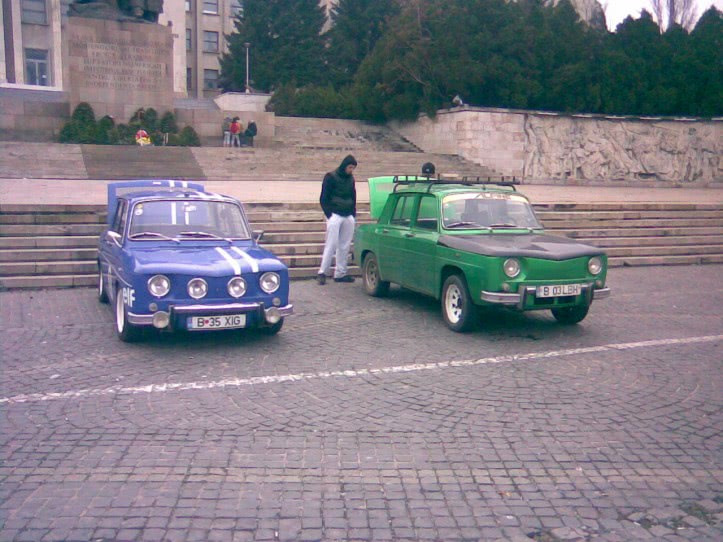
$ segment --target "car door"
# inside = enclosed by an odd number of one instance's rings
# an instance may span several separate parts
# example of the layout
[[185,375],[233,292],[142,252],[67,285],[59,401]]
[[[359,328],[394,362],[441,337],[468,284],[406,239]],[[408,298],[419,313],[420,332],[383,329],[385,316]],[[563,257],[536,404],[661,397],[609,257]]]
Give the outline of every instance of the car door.
[[415,290],[434,296],[438,289],[437,278],[436,254],[437,242],[439,235],[439,206],[437,198],[430,194],[422,194],[416,202],[412,225],[409,231],[404,234],[404,240],[405,250],[401,253],[406,260],[402,263],[404,269],[408,270],[408,287]]
[[393,282],[404,286],[408,284],[409,269],[406,268],[406,264],[409,260],[405,253],[407,249],[406,242],[409,236],[416,194],[405,194],[398,196],[388,223],[378,225],[376,231],[379,242],[379,250],[378,261],[381,274],[385,281]]
[[101,237],[99,249],[99,263],[100,271],[104,276],[104,282],[108,294],[112,299],[114,295],[113,288],[113,276],[119,274],[121,262],[121,256],[123,237],[125,228],[128,202],[127,204],[127,200],[120,199],[116,208],[116,213],[109,229]]

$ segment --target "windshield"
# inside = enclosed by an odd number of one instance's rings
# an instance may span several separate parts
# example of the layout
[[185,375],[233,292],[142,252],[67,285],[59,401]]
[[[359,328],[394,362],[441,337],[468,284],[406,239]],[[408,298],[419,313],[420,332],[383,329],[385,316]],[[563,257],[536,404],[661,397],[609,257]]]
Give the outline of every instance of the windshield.
[[162,200],[137,203],[132,209],[129,237],[135,240],[148,240],[171,239],[179,241],[205,239],[249,239],[250,235],[239,206],[231,202],[185,200]]
[[542,227],[535,217],[532,207],[526,198],[519,195],[493,192],[470,192],[472,193],[454,194],[446,196],[443,200],[443,226],[448,229],[484,229],[507,228],[542,229]]

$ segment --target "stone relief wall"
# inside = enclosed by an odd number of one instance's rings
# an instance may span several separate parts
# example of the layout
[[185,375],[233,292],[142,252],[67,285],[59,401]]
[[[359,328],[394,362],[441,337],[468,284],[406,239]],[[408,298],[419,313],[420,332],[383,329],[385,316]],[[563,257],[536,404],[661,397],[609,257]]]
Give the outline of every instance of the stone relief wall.
[[711,184],[723,182],[723,120],[653,120],[588,116],[576,116],[520,111],[462,107],[438,112],[434,120],[423,116],[415,123],[393,124],[393,128],[426,152],[455,153],[467,159],[491,168],[504,175],[521,177],[527,182],[559,182],[656,181],[662,184],[683,183]]
[[524,169],[526,178],[576,179],[583,180],[650,180],[668,182],[723,182],[723,122],[622,120],[597,118],[551,117],[528,115],[525,122],[526,154]]

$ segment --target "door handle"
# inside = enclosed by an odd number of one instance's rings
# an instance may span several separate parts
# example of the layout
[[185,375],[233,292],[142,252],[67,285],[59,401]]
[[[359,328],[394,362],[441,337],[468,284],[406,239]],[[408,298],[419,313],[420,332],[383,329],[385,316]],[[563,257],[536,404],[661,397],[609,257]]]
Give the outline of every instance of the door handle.
[[415,234],[410,232],[408,232],[403,235],[407,238],[410,238],[415,237]]
[[389,233],[389,230],[386,228],[384,228],[380,231],[383,233]]

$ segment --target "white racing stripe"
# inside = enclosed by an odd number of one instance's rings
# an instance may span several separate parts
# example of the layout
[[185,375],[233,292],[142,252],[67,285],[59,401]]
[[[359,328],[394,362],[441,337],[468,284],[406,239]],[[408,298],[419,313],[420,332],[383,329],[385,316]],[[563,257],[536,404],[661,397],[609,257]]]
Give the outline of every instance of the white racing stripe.
[[252,272],[257,273],[259,272],[258,262],[248,254],[244,251],[238,247],[234,246],[233,245],[232,250],[238,254],[250,265]]
[[241,275],[241,268],[240,263],[221,247],[216,247],[215,249],[231,266],[235,275]]
[[101,389],[85,389],[51,393],[37,393],[0,398],[0,404],[11,403],[39,402],[63,399],[81,399],[91,397],[114,395],[131,395],[190,390],[206,390],[218,388],[229,388],[290,382],[305,381],[333,378],[350,378],[432,370],[441,370],[453,367],[464,367],[522,361],[530,361],[584,354],[596,353],[675,345],[681,345],[719,341],[723,340],[723,335],[713,335],[675,339],[666,339],[629,343],[624,343],[535,353],[508,355],[470,360],[437,362],[355,370],[346,370],[312,373],[303,373],[254,377],[242,379],[232,379],[208,382],[166,383],[135,387],[113,387]]

